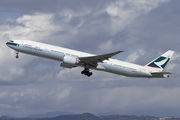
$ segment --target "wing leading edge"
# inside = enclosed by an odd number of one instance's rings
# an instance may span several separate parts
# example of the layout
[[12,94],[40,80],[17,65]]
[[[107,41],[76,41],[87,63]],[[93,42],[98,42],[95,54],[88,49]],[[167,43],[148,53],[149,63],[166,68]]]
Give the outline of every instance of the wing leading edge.
[[98,62],[103,62],[101,61],[107,60],[113,56],[114,56],[122,52],[125,52],[123,51],[118,51],[116,52],[115,52],[107,54],[94,56],[86,57],[80,57],[79,59],[81,62],[82,63],[88,64],[92,66],[96,67]]

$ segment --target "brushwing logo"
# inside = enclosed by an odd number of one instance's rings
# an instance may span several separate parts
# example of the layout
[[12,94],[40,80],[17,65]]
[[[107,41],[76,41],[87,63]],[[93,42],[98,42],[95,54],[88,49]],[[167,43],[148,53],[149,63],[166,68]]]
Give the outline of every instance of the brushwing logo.
[[150,67],[157,68],[164,69],[164,68],[170,59],[171,58],[160,56],[162,57],[160,57],[148,65]]

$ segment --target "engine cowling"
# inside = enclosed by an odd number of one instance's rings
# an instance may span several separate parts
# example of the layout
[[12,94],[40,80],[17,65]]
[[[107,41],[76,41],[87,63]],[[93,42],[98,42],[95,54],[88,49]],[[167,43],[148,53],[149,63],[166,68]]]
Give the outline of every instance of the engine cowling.
[[66,68],[70,68],[70,69],[74,67],[76,67],[76,66],[64,63],[61,63],[60,66]]
[[78,57],[69,55],[65,55],[63,59],[63,63],[60,64],[61,67],[70,68],[75,67],[75,65],[79,63],[79,61]]

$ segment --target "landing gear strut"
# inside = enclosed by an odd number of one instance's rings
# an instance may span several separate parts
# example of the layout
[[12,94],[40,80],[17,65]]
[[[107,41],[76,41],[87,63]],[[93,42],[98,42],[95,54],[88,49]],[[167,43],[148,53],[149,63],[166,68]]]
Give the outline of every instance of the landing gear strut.
[[16,58],[19,58],[18,52],[16,52]]
[[86,75],[89,77],[94,73],[90,72],[91,71],[87,68],[86,68],[80,73]]

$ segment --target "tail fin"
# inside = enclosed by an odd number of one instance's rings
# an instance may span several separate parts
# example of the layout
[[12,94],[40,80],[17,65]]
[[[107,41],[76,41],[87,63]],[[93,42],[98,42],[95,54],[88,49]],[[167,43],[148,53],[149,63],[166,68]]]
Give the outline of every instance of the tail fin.
[[161,71],[165,68],[166,64],[167,64],[174,53],[174,51],[170,50],[168,51],[162,55],[152,61],[146,65],[144,66],[150,68],[150,69],[154,69],[154,71],[158,71],[156,70]]

